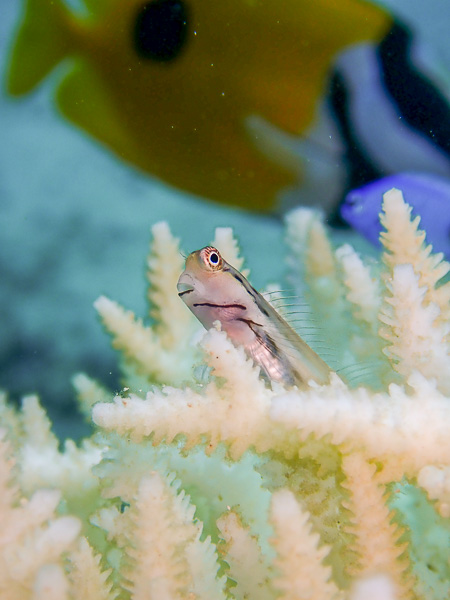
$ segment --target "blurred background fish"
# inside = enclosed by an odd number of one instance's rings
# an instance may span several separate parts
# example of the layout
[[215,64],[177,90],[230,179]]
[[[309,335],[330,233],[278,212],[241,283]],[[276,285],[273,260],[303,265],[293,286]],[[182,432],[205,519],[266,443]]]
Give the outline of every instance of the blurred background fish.
[[287,2],[231,0],[212,3],[207,0],[84,0],[84,11],[75,12],[60,1],[28,0],[12,57],[8,85],[11,94],[18,95],[31,91],[55,65],[65,58],[73,59],[57,90],[57,105],[69,119],[106,144],[124,159],[178,187],[208,198],[260,210],[270,210],[279,189],[295,182],[296,174],[290,163],[277,157],[275,146],[268,156],[259,150],[257,129],[247,127],[247,119],[255,117],[288,134],[301,134],[310,124],[332,60],[339,50],[355,42],[380,39],[390,27],[391,19],[383,10],[358,0],[291,0]]
[[[343,165],[345,169],[344,190],[348,190],[390,174],[406,171],[432,174],[450,177],[450,105],[445,92],[445,76],[441,87],[420,69],[420,46],[406,27],[395,22],[392,29],[377,47],[361,46],[350,50],[339,57],[332,75],[329,102],[343,145]],[[409,179],[409,190],[413,180]]]
[[174,186],[206,198],[265,212],[284,210],[292,204],[319,204],[332,212],[346,190],[392,172],[417,169],[440,174],[449,173],[450,107],[438,84],[420,70],[410,29],[393,20],[387,11],[372,3],[356,0],[291,0],[287,2],[238,0],[216,3],[204,0],[84,0],[77,11],[60,0],[27,0],[11,59],[7,88],[13,96],[28,93],[62,60],[67,66],[57,85],[57,104],[64,115],[127,161]]
[[382,178],[350,192],[346,197],[341,209],[342,218],[358,231],[367,239],[376,246],[381,246],[379,236],[382,229],[379,216],[381,211],[383,194],[392,188],[396,188],[402,191],[405,200],[412,208],[412,214],[420,217],[419,228],[426,230],[426,243],[432,243],[434,252],[442,252],[450,259],[450,179],[424,173],[400,173]]

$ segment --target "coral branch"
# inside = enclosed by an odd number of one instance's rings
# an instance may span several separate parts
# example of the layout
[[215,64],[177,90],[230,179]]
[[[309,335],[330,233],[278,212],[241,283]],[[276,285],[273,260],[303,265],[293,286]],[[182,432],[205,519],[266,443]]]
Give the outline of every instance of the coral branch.
[[385,491],[383,486],[378,483],[375,474],[375,466],[369,465],[361,454],[355,452],[350,455],[344,456],[342,466],[346,476],[346,481],[342,484],[351,492],[351,499],[347,506],[353,515],[351,531],[355,536],[355,550],[359,557],[359,563],[353,574],[359,579],[363,579],[377,575],[384,575],[395,584],[397,598],[411,597],[411,583],[406,574],[409,565],[402,555],[405,549],[405,545],[398,542],[402,532],[398,527],[391,522],[392,516],[384,501]]
[[69,558],[70,567],[69,578],[71,583],[72,595],[72,600],[86,600],[91,598],[97,600],[112,600],[116,597],[117,593],[111,591],[111,584],[107,580],[112,570],[102,571],[100,564],[100,555],[94,555],[93,549],[84,537],[79,540],[78,548],[70,553]]
[[232,593],[237,600],[253,599],[258,600],[274,600],[274,591],[270,586],[270,580],[268,574],[268,560],[263,555],[257,540],[243,524],[237,513],[230,511],[222,516],[217,522],[220,533],[225,543],[220,546],[220,550],[229,568],[228,575],[236,583]]
[[364,264],[360,257],[350,245],[345,244],[336,251],[336,256],[343,271],[344,277],[344,282],[348,290],[346,296],[353,307],[353,311],[354,317],[368,324],[372,333],[376,333],[378,328],[378,313],[381,302],[381,297],[379,280],[373,277],[367,265]]
[[[314,329],[314,316],[325,330],[326,345],[349,370],[359,369],[358,362],[382,353],[381,367],[371,366],[360,389],[352,389],[335,375],[327,386],[312,385],[303,391],[265,380],[241,347],[235,347],[223,331],[213,328],[200,339],[189,313],[177,297],[176,283],[182,262],[177,243],[164,223],[154,226],[148,274],[151,326],[102,296],[95,304],[124,359],[122,369],[125,387],[115,398],[83,374],[73,380],[85,415],[90,411],[101,430],[78,446],[70,440],[61,448],[36,397],[25,397],[20,411],[8,405],[4,394],[0,396],[0,499],[0,597],[10,600],[86,600],[189,600],[347,599],[352,600],[447,599],[450,587],[449,545],[450,369],[449,284],[439,285],[449,268],[440,255],[433,256],[402,198],[396,191],[385,196],[385,265],[381,286],[360,257],[348,245],[334,252],[318,213],[300,208],[288,218],[292,285],[311,305],[302,316],[304,329]],[[217,229],[214,243],[239,268],[242,260],[230,229]],[[399,544],[400,531],[391,521],[392,513],[406,534],[408,545]],[[383,323],[380,338],[376,317],[378,309]]]
[[449,346],[447,339],[450,328],[450,324],[439,322],[440,308],[434,303],[425,304],[426,287],[419,288],[419,276],[415,275],[412,265],[406,264],[394,266],[391,280],[386,283],[390,296],[386,297],[385,304],[380,314],[380,320],[387,326],[380,329],[380,335],[391,344],[384,350],[387,356],[393,360],[395,369],[406,378],[415,369],[428,378],[436,380],[438,387],[443,393],[450,394],[450,363]]
[[191,594],[200,600],[221,600],[225,598],[222,589],[225,580],[216,578],[218,566],[208,540],[200,543],[201,527],[193,522],[194,508],[189,503],[183,492],[177,494],[176,489],[155,472],[141,480],[135,504],[131,509],[134,528],[133,540],[127,550],[131,563],[125,574],[130,584],[133,600],[143,600],[149,597],[174,599],[187,597]]
[[372,394],[362,388],[350,392],[340,381],[335,381],[331,388],[324,387],[302,393],[291,392],[274,398],[270,414],[275,421],[281,423],[290,431],[295,430],[301,439],[305,439],[311,433],[319,437],[329,435],[332,443],[349,449],[362,451],[365,456],[382,462],[386,479],[400,477],[404,474],[415,476],[422,467],[429,464],[445,463],[450,455],[450,437],[447,432],[450,421],[450,403],[437,389],[417,373],[408,380],[414,395],[407,396],[401,386],[391,384],[388,395],[384,393]]
[[184,344],[189,336],[193,321],[192,316],[174,292],[179,276],[183,269],[184,260],[179,248],[179,240],[173,237],[166,222],[159,222],[152,227],[153,240],[151,244],[151,249],[148,259],[148,271],[147,275],[149,283],[148,296],[151,308],[150,315],[155,321],[155,328],[154,332],[158,337],[159,342],[164,350],[175,350],[179,344]]
[[165,381],[175,383],[179,383],[190,373],[191,361],[182,353],[183,347],[178,348],[180,355],[174,360],[174,354],[164,349],[154,331],[149,327],[145,327],[141,320],[136,320],[133,313],[125,310],[116,303],[101,295],[94,304],[99,313],[106,328],[113,336],[113,346],[123,352],[125,359],[133,361],[139,371],[148,377],[152,381]]
[[33,588],[33,600],[39,600],[43,598],[46,600],[69,600],[69,585],[63,569],[60,565],[52,564],[48,564],[40,568],[36,577]]
[[450,317],[450,281],[440,286],[438,284],[441,280],[450,270],[450,264],[443,260],[443,254],[433,254],[431,245],[425,246],[425,232],[418,229],[420,216],[411,220],[411,207],[404,202],[402,193],[395,188],[384,194],[383,209],[381,216],[381,222],[387,231],[381,233],[381,240],[386,250],[383,256],[383,260],[391,272],[396,265],[411,264],[419,278],[419,287],[425,287],[426,293],[424,298],[425,306],[433,302],[439,307],[442,322],[448,321]]
[[323,565],[323,561],[330,549],[324,545],[319,548],[319,535],[312,532],[312,526],[307,512],[302,511],[293,494],[286,490],[276,492],[273,496],[271,511],[271,519],[275,532],[275,536],[272,542],[277,554],[274,564],[279,573],[272,582],[275,588],[281,591],[285,600],[322,600],[344,598],[331,580],[331,568]]
[[131,434],[136,441],[152,434],[155,443],[170,442],[179,434],[187,436],[187,447],[208,439],[209,452],[213,450],[220,441],[231,445],[230,451],[236,459],[253,444],[266,448],[271,441],[267,438],[269,424],[267,414],[271,393],[258,377],[259,371],[246,356],[242,348],[236,348],[223,332],[211,330],[204,337],[203,346],[214,375],[224,381],[211,381],[202,394],[191,389],[179,390],[168,388],[148,393],[145,401],[133,395],[127,398],[116,397],[114,403],[94,405],[93,419],[100,426],[106,429]]
[[0,520],[2,527],[0,534],[0,597],[10,600],[22,600],[26,597],[38,597],[41,591],[48,590],[49,598],[66,598],[68,586],[62,568],[63,553],[69,550],[80,531],[80,521],[73,517],[56,517],[55,511],[60,499],[60,493],[56,491],[42,490],[36,491],[29,501],[21,497],[16,487],[11,485],[12,475],[11,469],[12,463],[8,456],[10,450],[4,440],[0,438],[0,496],[2,500],[0,506]]
[[438,501],[437,506],[441,517],[450,518],[450,466],[446,465],[441,465],[437,466],[427,465],[420,470],[417,480],[419,485],[426,490],[430,498]]
[[72,383],[77,393],[80,409],[86,417],[90,420],[93,405],[98,402],[105,402],[109,401],[111,397],[111,393],[100,385],[94,380],[90,378],[83,373],[79,373],[72,378]]

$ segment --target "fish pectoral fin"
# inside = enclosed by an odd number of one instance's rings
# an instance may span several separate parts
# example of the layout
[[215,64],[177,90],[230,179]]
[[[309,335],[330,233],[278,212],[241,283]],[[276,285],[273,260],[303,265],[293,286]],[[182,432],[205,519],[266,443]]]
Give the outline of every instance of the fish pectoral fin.
[[7,75],[7,91],[12,95],[16,96],[25,94],[32,90],[71,50],[71,37],[69,33],[69,21],[71,17],[69,11],[60,0],[54,0],[50,2],[39,0],[28,0],[25,7],[23,20],[13,47]]
[[115,150],[127,148],[129,144],[129,138],[120,125],[122,121],[111,100],[108,91],[104,89],[99,79],[86,63],[80,59],[75,64],[73,69],[63,80],[58,88],[57,97],[58,106],[65,116],[95,138],[101,140]]

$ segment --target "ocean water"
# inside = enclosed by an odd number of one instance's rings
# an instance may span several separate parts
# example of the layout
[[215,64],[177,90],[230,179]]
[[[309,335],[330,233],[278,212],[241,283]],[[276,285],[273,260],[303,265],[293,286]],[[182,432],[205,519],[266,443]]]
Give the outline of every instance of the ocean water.
[[[0,220],[2,232],[0,258],[0,386],[18,401],[22,395],[37,392],[48,408],[60,435],[78,435],[80,420],[74,411],[73,392],[70,381],[73,374],[81,371],[98,378],[112,389],[118,389],[116,358],[109,345],[109,337],[103,332],[92,305],[99,294],[105,294],[140,315],[145,316],[145,262],[152,223],[168,220],[174,234],[182,239],[182,249],[188,252],[210,243],[216,226],[233,226],[252,272],[252,281],[257,288],[279,279],[285,269],[282,225],[279,220],[226,208],[180,192],[130,168],[59,116],[51,101],[57,72],[43,82],[36,92],[19,100],[11,100],[2,89],[0,96]],[[392,0],[386,3],[415,26],[443,62],[450,65],[450,47],[447,22],[442,16],[449,6],[447,0]],[[3,81],[6,58],[21,4],[0,0],[0,56]],[[345,233],[344,237],[357,240],[357,235]]]

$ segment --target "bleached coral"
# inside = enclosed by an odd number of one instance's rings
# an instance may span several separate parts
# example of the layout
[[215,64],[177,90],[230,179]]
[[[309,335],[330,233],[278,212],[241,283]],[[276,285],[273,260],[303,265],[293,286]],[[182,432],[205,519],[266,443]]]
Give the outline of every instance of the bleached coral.
[[351,493],[351,497],[348,507],[351,512],[352,532],[355,536],[354,549],[359,558],[358,563],[354,570],[360,579],[380,574],[386,575],[396,588],[396,596],[401,597],[409,597],[411,584],[407,573],[408,561],[400,559],[405,547],[398,542],[402,532],[391,520],[393,515],[389,515],[389,509],[383,501],[384,488],[377,479],[375,465],[369,464],[361,454],[355,451],[351,454],[344,455],[342,465],[346,478],[344,485]]
[[[369,264],[348,246],[334,251],[318,213],[299,208],[288,217],[289,282],[309,307],[302,315],[301,326],[310,329],[319,320],[339,371],[328,386],[314,385],[303,391],[265,384],[253,362],[218,329],[204,333],[177,296],[175,286],[183,261],[177,243],[164,223],[154,226],[148,273],[150,310],[148,320],[140,320],[109,299],[101,298],[95,304],[123,359],[124,389],[114,397],[83,374],[73,379],[85,416],[91,412],[99,431],[79,448],[69,441],[61,451],[36,397],[25,398],[20,412],[0,400],[0,414],[9,442],[1,442],[0,494],[11,543],[26,550],[0,556],[0,598],[85,598],[89,600],[193,599],[226,600],[405,598],[444,599],[450,595],[450,547],[449,494],[450,450],[449,285],[441,282],[449,268],[440,256],[432,255],[401,197],[394,191],[386,194],[384,206],[384,266]],[[229,229],[219,229],[213,242],[233,265],[243,266],[237,245]],[[37,552],[41,536],[54,540],[53,553]],[[17,573],[21,574],[24,585],[17,588]]]
[[59,491],[42,489],[34,492],[29,498],[25,498],[13,482],[13,470],[14,461],[10,458],[10,446],[4,439],[4,432],[0,441],[0,521],[1,525],[0,538],[0,597],[10,600],[45,597],[62,599],[69,598],[68,593],[69,585],[63,569],[64,553],[68,552],[80,532],[81,522],[73,516],[57,516],[56,511],[61,495]]
[[438,501],[437,506],[440,514],[444,517],[450,518],[450,466],[446,465],[435,466],[433,465],[427,465],[421,469],[418,475],[418,482],[421,487],[426,490],[430,498]]
[[68,556],[68,560],[70,567],[69,576],[71,596],[72,600],[83,600],[93,598],[97,600],[114,600],[118,593],[111,591],[112,583],[108,581],[111,570],[102,570],[100,563],[101,559],[100,555],[95,555],[93,550],[89,543],[85,537],[81,537],[78,543],[78,547],[71,551]]
[[275,532],[273,544],[277,554],[274,565],[280,574],[275,577],[273,584],[275,588],[281,591],[283,597],[290,600],[303,599],[332,600],[344,597],[331,580],[331,569],[323,564],[323,560],[329,552],[329,548],[325,546],[318,547],[320,540],[320,536],[312,531],[312,525],[307,512],[303,512],[291,491],[285,490],[279,490],[273,494],[272,501],[271,519]]

